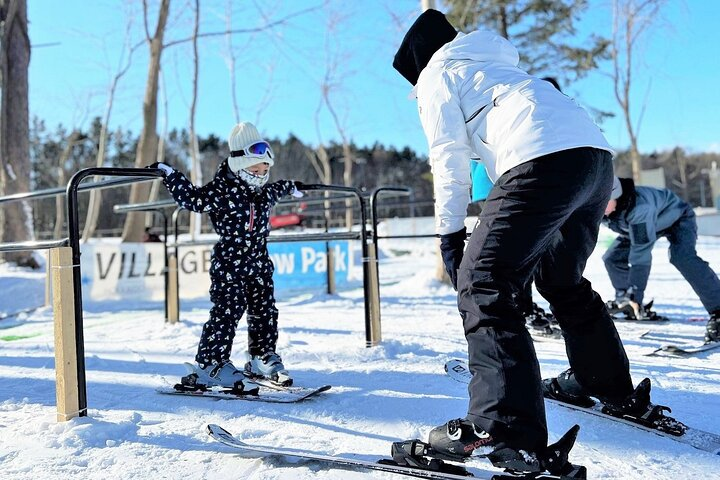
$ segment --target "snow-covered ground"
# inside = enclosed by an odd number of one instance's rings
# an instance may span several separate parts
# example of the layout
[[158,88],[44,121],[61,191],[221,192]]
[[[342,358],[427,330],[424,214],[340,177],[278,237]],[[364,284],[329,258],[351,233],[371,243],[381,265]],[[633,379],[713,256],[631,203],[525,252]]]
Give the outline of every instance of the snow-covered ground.
[[[380,347],[365,348],[362,288],[332,296],[308,294],[279,302],[281,330],[278,349],[299,385],[333,384],[331,391],[299,404],[274,404],[158,395],[155,390],[185,373],[181,363],[192,361],[209,303],[184,301],[180,324],[164,324],[162,304],[102,303],[85,305],[85,339],[89,416],[62,423],[56,421],[52,311],[48,308],[0,320],[0,477],[6,479],[208,479],[337,479],[402,478],[378,472],[330,469],[318,462],[298,462],[274,456],[262,459],[240,456],[205,435],[205,424],[216,423],[256,444],[292,446],[316,453],[346,455],[371,461],[388,454],[392,440],[426,437],[430,428],[467,413],[467,387],[448,378],[442,370],[446,359],[466,357],[466,347],[452,289],[431,280],[435,268],[434,240],[381,241],[381,247],[386,255],[380,263],[383,341]],[[674,319],[667,325],[617,324],[627,349],[635,383],[648,376],[652,381],[654,402],[671,406],[677,419],[704,430],[720,432],[720,350],[688,359],[643,356],[663,341],[639,337],[650,328],[684,342],[701,341],[707,316],[691,289],[668,262],[664,240],[657,243],[647,299],[654,297],[657,311]],[[555,440],[576,422],[582,426],[571,460],[587,466],[590,479],[720,479],[720,458],[674,441],[548,404],[547,411],[551,440]],[[0,272],[0,315],[43,303],[44,275],[1,267]],[[562,342],[544,341],[535,344],[543,375],[554,375],[568,367]],[[602,247],[593,254],[586,275],[606,299],[612,292],[601,259]],[[720,238],[701,237],[697,251],[720,272]],[[245,330],[240,326],[233,359],[242,365]],[[488,467],[480,461],[471,469],[480,476]]]

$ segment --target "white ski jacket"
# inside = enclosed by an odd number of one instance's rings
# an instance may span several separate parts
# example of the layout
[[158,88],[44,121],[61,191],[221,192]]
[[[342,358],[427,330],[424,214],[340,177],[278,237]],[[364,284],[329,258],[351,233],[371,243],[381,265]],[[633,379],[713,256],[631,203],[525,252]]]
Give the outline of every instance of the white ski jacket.
[[487,31],[476,31],[469,34],[458,33],[456,38],[438,50],[420,74],[416,87],[419,115],[429,146],[429,156],[434,179],[436,230],[439,234],[455,233],[463,228],[469,202],[471,182],[470,159],[482,161],[493,184],[505,172],[520,164],[551,153],[579,147],[593,147],[613,152],[601,132],[587,113],[571,99],[557,90],[548,82],[532,76],[518,68],[519,56],[517,50],[503,37]]

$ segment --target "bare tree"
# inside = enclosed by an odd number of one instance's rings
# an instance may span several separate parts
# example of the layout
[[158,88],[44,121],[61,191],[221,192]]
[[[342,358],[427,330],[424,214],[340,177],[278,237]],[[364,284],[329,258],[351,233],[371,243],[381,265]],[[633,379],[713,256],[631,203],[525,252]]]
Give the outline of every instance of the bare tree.
[[[192,39],[193,59],[193,68],[192,99],[190,109],[189,128],[190,142],[189,147],[191,159],[191,180],[193,184],[198,185],[202,184],[202,171],[199,164],[199,158],[198,143],[196,134],[195,123],[198,89],[199,67],[198,40],[198,36],[200,16],[200,11],[199,0],[195,0],[195,19]],[[200,233],[202,217],[198,215],[191,215],[190,222],[190,230],[191,236],[194,240]]]
[[[28,70],[31,50],[28,29],[26,0],[0,0],[0,196],[29,191],[30,181],[29,130],[28,88]],[[18,202],[2,206],[0,210],[0,241],[12,242],[30,240],[34,238],[32,223],[32,210],[29,202]],[[5,255],[6,260],[35,268],[39,267],[30,252],[13,252]]]
[[[350,144],[350,140],[345,123],[338,113],[333,94],[341,86],[342,78],[349,76],[351,72],[339,72],[340,66],[349,64],[348,59],[349,54],[337,50],[337,44],[332,37],[341,29],[344,22],[351,18],[349,14],[344,17],[336,11],[329,11],[325,47],[326,58],[325,71],[320,87],[321,93],[321,102],[329,113],[336,131],[342,141],[343,161],[343,185],[352,187],[353,173],[353,168],[355,157]],[[352,227],[353,219],[352,200],[347,200],[346,205],[346,216],[345,220],[347,228]]]
[[[143,15],[145,28],[146,40],[150,50],[150,56],[145,94],[143,104],[143,126],[136,152],[135,167],[141,167],[154,161],[157,156],[158,144],[158,136],[156,131],[157,117],[157,96],[164,34],[169,11],[170,0],[161,0],[155,31],[151,36],[148,26],[148,9],[147,0],[143,0]],[[142,240],[145,225],[143,215],[136,213],[130,213],[125,223],[121,240],[138,242]],[[149,196],[149,186],[145,184],[133,184],[130,194],[129,203],[138,203],[146,201]]]
[[[290,14],[282,18],[255,28],[226,30],[219,32],[210,32],[198,33],[196,30],[190,38],[179,39],[163,44],[163,40],[169,12],[169,0],[161,0],[155,33],[151,36],[148,26],[148,9],[147,0],[143,0],[143,8],[146,42],[150,48],[150,57],[143,108],[143,127],[138,144],[135,164],[138,168],[156,160],[158,151],[158,138],[156,130],[158,81],[161,63],[161,56],[164,49],[187,42],[194,42],[198,39],[237,33],[250,33],[260,31],[285,24],[290,19],[316,9],[318,7],[309,7]],[[144,224],[142,215],[135,213],[129,213],[125,224],[122,237],[123,241],[141,241],[144,229]],[[148,199],[149,187],[145,184],[134,184],[131,189],[129,203],[136,203],[142,202]]]
[[[75,146],[85,138],[79,129],[74,129],[68,138],[67,143],[58,160],[57,171],[58,185],[63,186],[66,184],[67,180],[66,164]],[[65,198],[58,196],[55,200],[56,209],[54,231],[54,238],[62,238],[65,230],[65,209],[66,203]]]
[[[96,167],[102,167],[105,162],[108,132],[115,96],[119,82],[131,66],[133,53],[141,45],[139,44],[133,47],[129,46],[130,37],[131,21],[129,21],[126,26],[124,47],[121,56],[120,64],[117,71],[113,77],[108,88],[108,95],[104,117],[102,122],[96,158]],[[94,235],[96,229],[102,202],[101,190],[90,190],[88,209],[82,237],[82,241],[85,242]],[[126,48],[128,52],[128,59],[123,59]]]
[[236,90],[236,72],[235,74],[236,59],[232,42],[233,37],[230,32],[232,28],[232,0],[228,0],[226,8],[226,28],[227,56],[226,60],[230,76],[230,80],[231,96],[235,122],[239,124],[240,118]]
[[636,121],[633,120],[633,113],[631,107],[631,91],[635,66],[635,54],[641,37],[657,19],[659,11],[666,4],[666,0],[613,0],[613,32],[611,44],[611,55],[613,67],[612,75],[616,100],[621,108],[630,143],[630,152],[633,178],[637,183],[640,179],[641,165],[641,159],[638,147],[638,137],[646,104],[642,105]]

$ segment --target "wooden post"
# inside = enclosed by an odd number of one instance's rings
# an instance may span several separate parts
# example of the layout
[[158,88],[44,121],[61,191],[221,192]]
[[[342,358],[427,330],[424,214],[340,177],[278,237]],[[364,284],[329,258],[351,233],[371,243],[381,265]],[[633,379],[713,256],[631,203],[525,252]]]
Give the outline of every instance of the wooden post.
[[327,294],[336,294],[336,284],[335,265],[334,250],[330,243],[326,241],[326,253],[327,257],[326,261],[327,269]]
[[379,345],[382,340],[380,310],[379,283],[377,263],[377,257],[374,244],[369,241],[367,246],[368,250],[369,297],[370,313],[370,338],[367,347]]
[[168,309],[167,321],[170,323],[175,323],[179,321],[179,296],[178,267],[177,256],[174,253],[169,255],[168,260],[168,268],[169,282],[167,295]]
[[75,318],[72,259],[72,250],[69,246],[50,249],[50,263],[52,267],[52,281],[55,347],[57,418],[59,422],[66,421],[79,416],[79,393],[77,363],[77,348],[75,338]]
[[44,306],[47,307],[52,305],[52,271],[51,267],[52,263],[51,256],[51,250],[47,250],[46,261],[46,272],[45,291],[45,295]]

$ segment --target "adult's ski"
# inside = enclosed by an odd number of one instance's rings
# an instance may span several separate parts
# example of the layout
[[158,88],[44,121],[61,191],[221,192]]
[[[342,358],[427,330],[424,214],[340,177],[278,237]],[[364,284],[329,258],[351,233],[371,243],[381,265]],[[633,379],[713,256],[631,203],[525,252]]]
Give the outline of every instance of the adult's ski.
[[[211,424],[207,426],[207,433],[216,441],[250,455],[266,456],[268,455],[290,457],[313,461],[321,462],[333,468],[348,468],[380,471],[413,477],[440,480],[465,480],[470,477],[485,480],[568,480],[574,477],[545,474],[520,474],[481,472],[481,476],[477,476],[463,467],[458,465],[436,461],[426,468],[418,468],[399,465],[390,459],[381,459],[376,462],[348,457],[322,454],[292,448],[280,447],[269,447],[249,444],[217,425]],[[435,470],[430,468],[447,469],[447,471]]]
[[[691,427],[687,427],[683,434],[676,435],[639,424],[626,419],[613,416],[602,412],[602,405],[598,404],[592,407],[582,407],[546,398],[547,401],[561,406],[565,408],[581,412],[616,422],[622,423],[632,427],[690,445],[695,448],[715,454],[720,456],[720,435]],[[455,380],[462,383],[469,383],[472,377],[466,361],[457,359],[449,360],[445,365],[445,370],[450,377]]]

